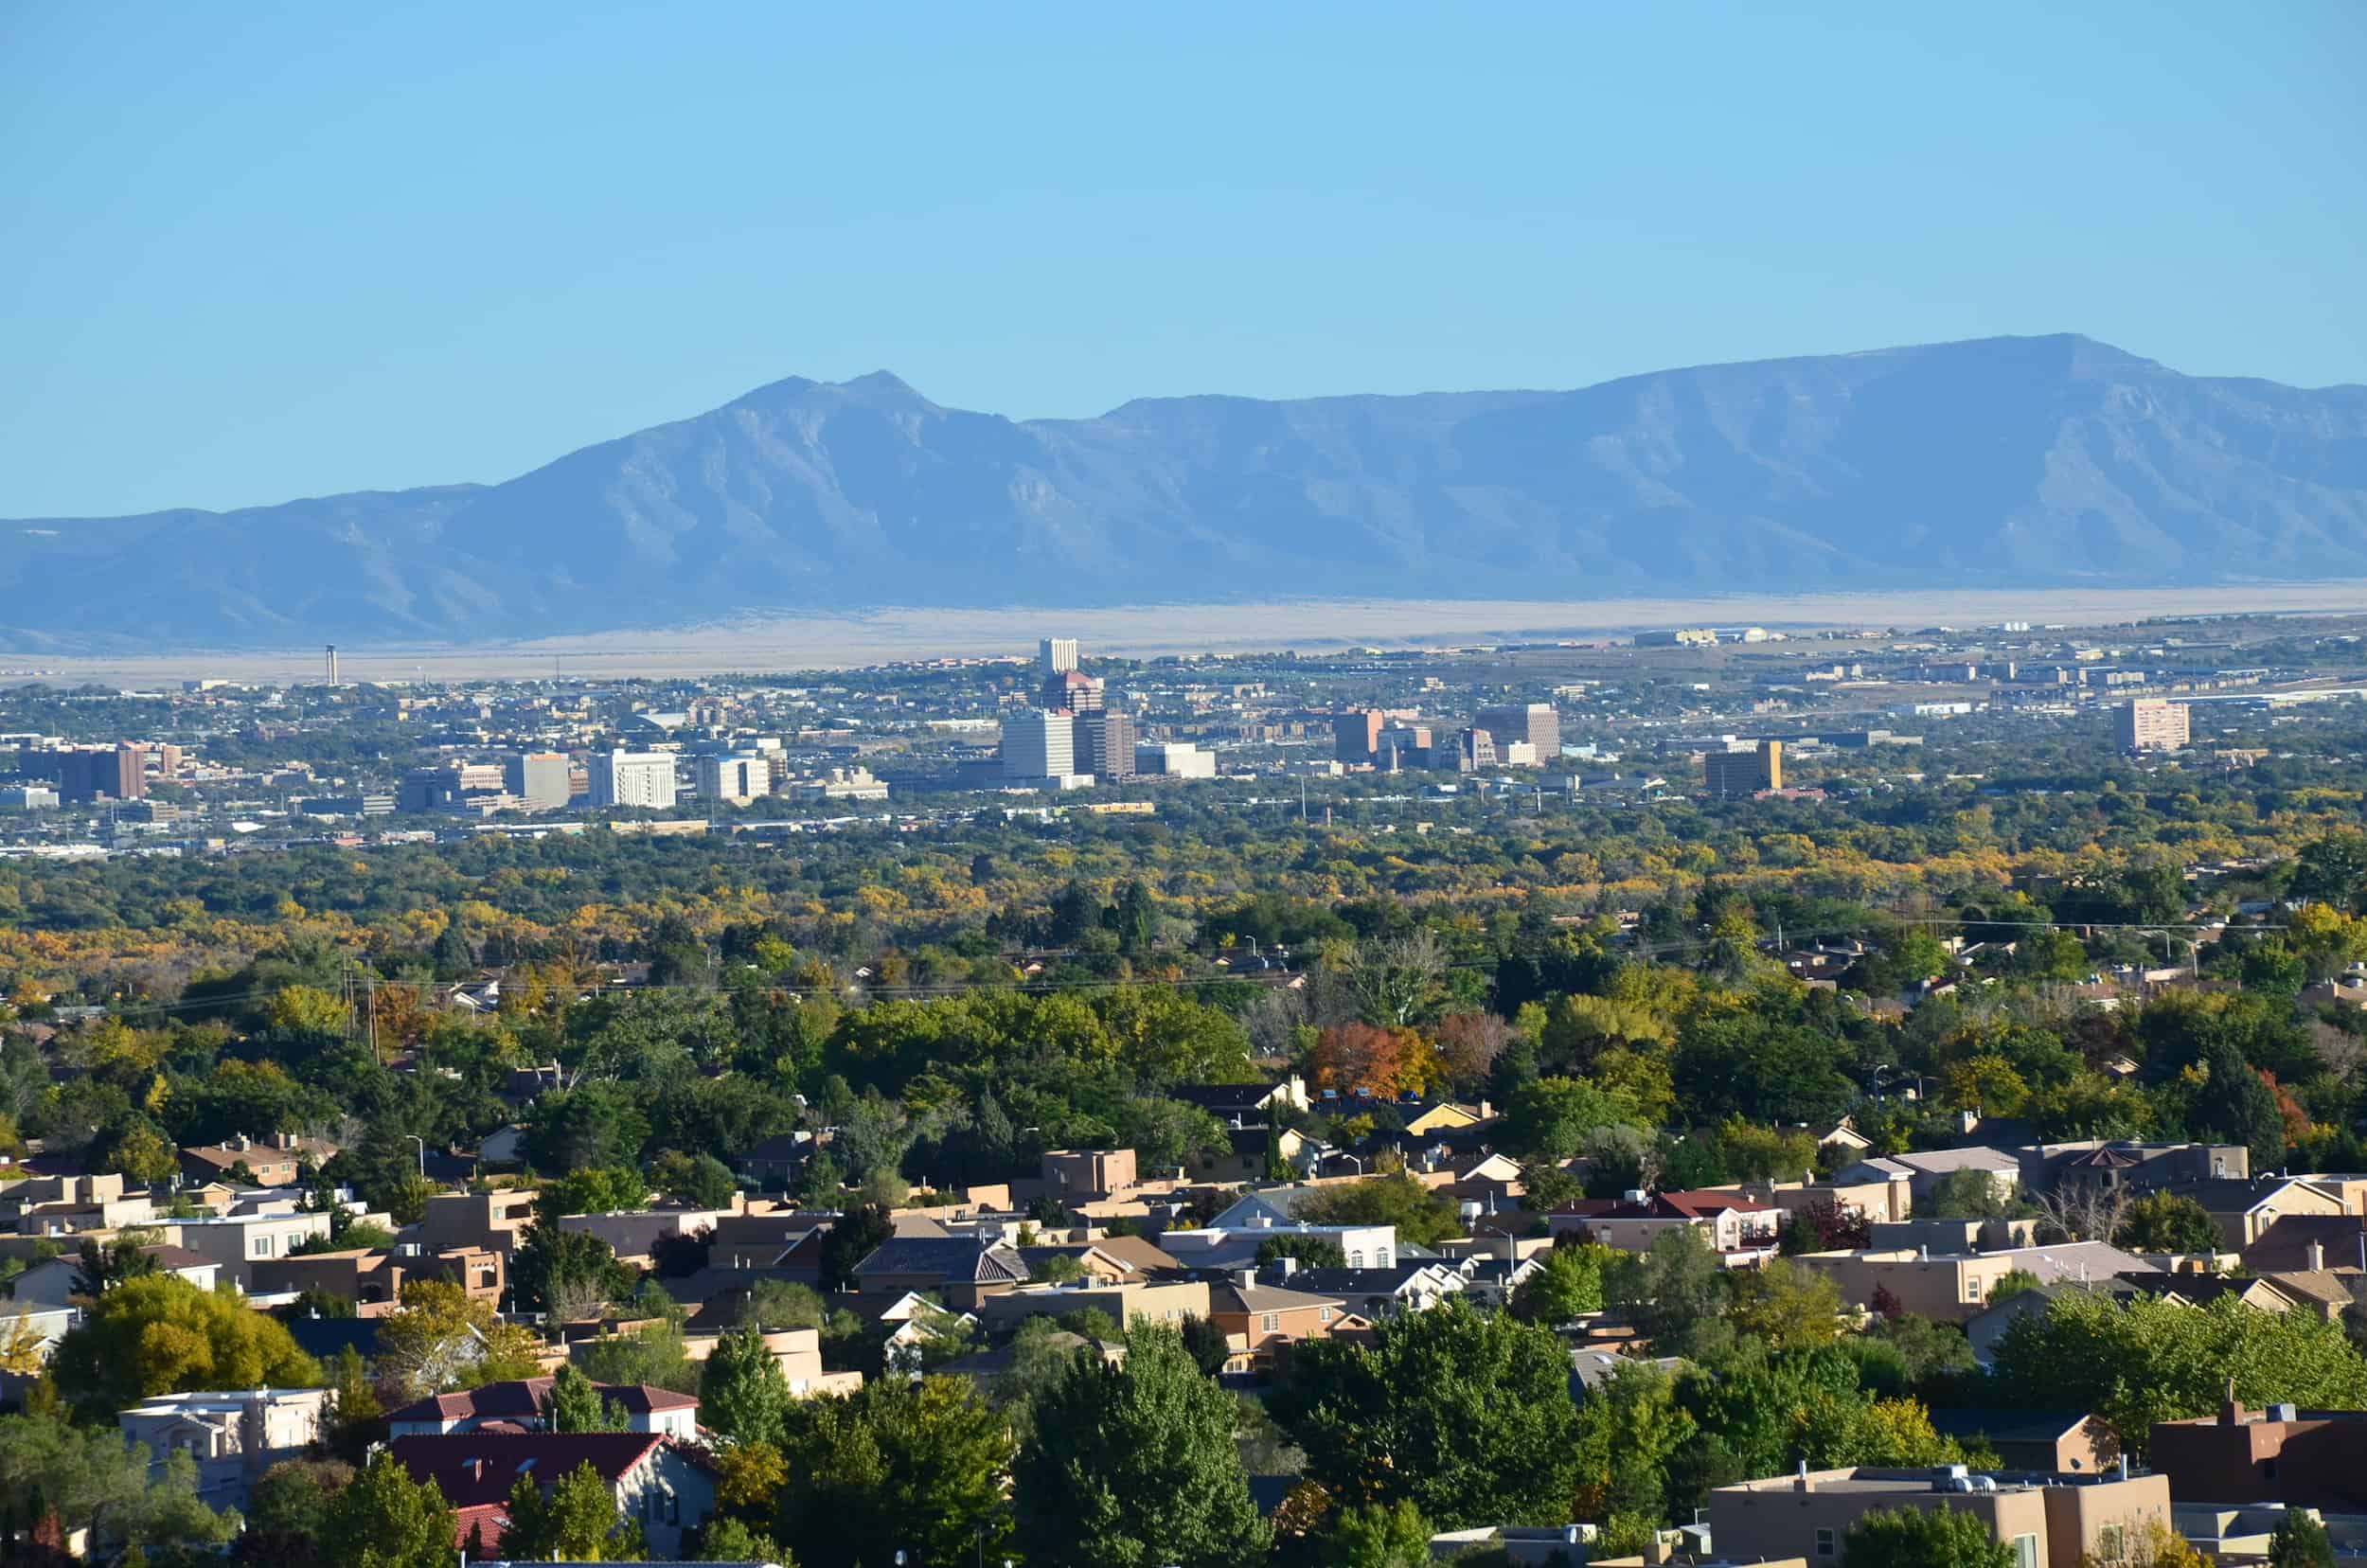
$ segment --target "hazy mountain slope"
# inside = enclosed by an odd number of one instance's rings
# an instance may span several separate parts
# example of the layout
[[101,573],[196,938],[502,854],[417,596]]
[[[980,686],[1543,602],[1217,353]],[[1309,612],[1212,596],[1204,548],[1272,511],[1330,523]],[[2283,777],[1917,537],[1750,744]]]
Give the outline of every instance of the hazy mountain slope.
[[1572,597],[1624,592],[2084,582],[2166,584],[2359,575],[2367,540],[2367,387],[2300,390],[2256,381],[2194,379],[2085,339],[2058,335],[1660,372],[1575,391],[1329,398],[1278,403],[1220,397],[1135,401],[1095,419],[1022,421],[939,407],[884,372],[840,384],[786,380],[698,417],[590,447],[504,484],[331,497],[240,510],[0,524],[0,639],[26,647],[131,639],[160,645],[497,639],[817,606],[1084,604],[1334,595]]

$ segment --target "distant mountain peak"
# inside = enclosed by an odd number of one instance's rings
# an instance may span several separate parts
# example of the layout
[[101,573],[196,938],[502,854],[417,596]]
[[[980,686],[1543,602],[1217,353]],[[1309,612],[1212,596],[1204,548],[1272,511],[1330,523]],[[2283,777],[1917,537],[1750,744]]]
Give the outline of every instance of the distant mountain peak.
[[1314,597],[1572,598],[1636,594],[2077,584],[2168,585],[2351,576],[2367,542],[2367,400],[2357,387],[2304,391],[2257,381],[2192,378],[2074,332],[1655,372],[1573,391],[1477,391],[1268,401],[1221,394],[1133,400],[1097,419],[1022,421],[959,416],[883,369],[834,383],[792,376],[688,419],[578,451],[506,483],[335,496],[237,511],[0,524],[0,647],[63,650],[117,635],[151,649],[529,637],[828,606],[1086,605]]

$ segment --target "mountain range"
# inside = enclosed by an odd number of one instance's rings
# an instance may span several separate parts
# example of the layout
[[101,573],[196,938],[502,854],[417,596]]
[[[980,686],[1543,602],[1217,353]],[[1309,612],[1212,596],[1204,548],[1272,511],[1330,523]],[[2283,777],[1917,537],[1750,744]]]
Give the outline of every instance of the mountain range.
[[2084,337],[2009,338],[1664,371],[1567,391],[1497,391],[1266,401],[1219,396],[1137,400],[1095,419],[1018,420],[940,406],[885,371],[839,383],[786,379],[698,416],[585,448],[507,482],[344,494],[226,511],[0,522],[0,647],[279,648],[313,643],[472,643],[867,606],[1065,607],[1341,597],[1578,599],[1644,594],[2043,586],[2182,586],[2367,576],[2367,388],[2191,377]]

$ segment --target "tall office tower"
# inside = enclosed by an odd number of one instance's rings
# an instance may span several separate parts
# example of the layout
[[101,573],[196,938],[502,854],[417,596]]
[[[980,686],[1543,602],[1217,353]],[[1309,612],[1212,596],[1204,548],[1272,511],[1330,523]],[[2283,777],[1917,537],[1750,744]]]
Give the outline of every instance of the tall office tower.
[[108,792],[119,800],[135,800],[145,797],[145,766],[148,748],[139,743],[122,742],[116,746],[112,773],[112,789]]
[[676,801],[675,760],[672,754],[661,752],[630,752],[619,749],[592,755],[589,767],[590,803],[595,808],[623,807],[670,809]]
[[571,793],[569,757],[562,753],[525,753],[508,759],[505,771],[505,788],[532,811],[562,810],[568,805]]
[[1079,715],[1076,724],[1080,769],[1102,780],[1130,777],[1135,774],[1136,727],[1131,715],[1122,710],[1105,708]]
[[1100,710],[1105,704],[1104,682],[1073,669],[1047,675],[1042,683],[1039,696],[1040,704],[1043,709],[1079,714]]
[[1385,722],[1384,717],[1378,709],[1351,710],[1334,717],[1334,760],[1348,764],[1371,763],[1375,760],[1379,737]]
[[2129,751],[2176,750],[2185,747],[2190,741],[2190,711],[2186,704],[2163,699],[2136,699],[2121,706],[2116,713],[2116,738],[2120,749]]
[[339,685],[339,673],[338,657],[336,645],[326,645],[325,654],[326,675],[326,684],[333,687]]
[[1455,765],[1457,771],[1466,773],[1482,771],[1499,766],[1500,761],[1495,739],[1487,729],[1474,727],[1461,732],[1458,739]]
[[1557,711],[1549,704],[1494,705],[1481,709],[1473,727],[1488,732],[1500,753],[1511,742],[1525,740],[1535,747],[1537,759],[1540,764],[1559,757],[1560,734]]
[[167,781],[178,780],[184,762],[184,753],[180,746],[167,743],[157,748],[160,778]]
[[1703,757],[1707,793],[1719,797],[1748,796],[1783,788],[1782,741],[1766,739],[1752,750],[1707,753]]
[[78,747],[25,752],[20,757],[20,771],[28,777],[55,782],[61,802],[71,804],[88,803],[103,796],[117,800],[133,800],[145,797],[144,747],[124,742],[115,747]]
[[1000,757],[1003,776],[1006,781],[1030,783],[1077,774],[1077,721],[1070,713],[1032,709],[1003,721]]
[[1073,638],[1045,638],[1039,641],[1039,658],[1041,673],[1048,677],[1078,669],[1078,641]]
[[697,762],[698,792],[702,799],[740,805],[772,793],[771,767],[766,758],[755,754],[701,756]]

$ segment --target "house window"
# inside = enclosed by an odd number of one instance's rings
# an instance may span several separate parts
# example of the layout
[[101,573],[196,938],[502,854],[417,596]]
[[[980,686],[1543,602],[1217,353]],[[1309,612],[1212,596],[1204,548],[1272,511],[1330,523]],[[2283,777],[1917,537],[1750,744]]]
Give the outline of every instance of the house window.
[[2034,1534],[2024,1534],[2014,1537],[2011,1542],[2014,1555],[2015,1568],[2038,1568],[2038,1537]]
[[1377,1251],[1376,1257],[1376,1266],[1385,1269],[1391,1266],[1391,1256],[1387,1248],[1381,1248]]
[[1830,1527],[1821,1527],[1816,1530],[1815,1546],[1816,1557],[1822,1558],[1833,1558],[1837,1551],[1836,1532]]
[[267,1235],[254,1238],[252,1244],[252,1256],[268,1257],[272,1256],[271,1238]]
[[1978,1276],[1967,1276],[1966,1282],[1966,1302],[1978,1304],[1984,1301],[1986,1293],[1982,1279]]
[[1361,1269],[1364,1265],[1364,1255],[1361,1250],[1349,1253],[1349,1267],[1356,1269]]
[[1268,1333],[1273,1333],[1279,1331],[1279,1313],[1270,1312],[1262,1315],[1261,1322],[1261,1331]]
[[1320,1309],[1320,1321],[1327,1325],[1334,1317],[1334,1310],[1327,1306]]

